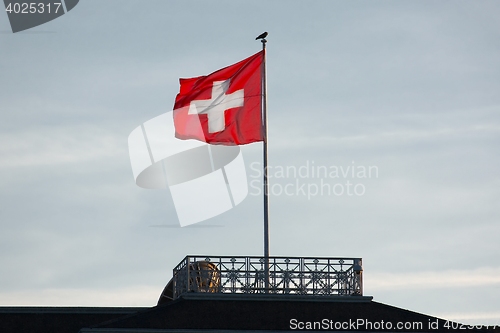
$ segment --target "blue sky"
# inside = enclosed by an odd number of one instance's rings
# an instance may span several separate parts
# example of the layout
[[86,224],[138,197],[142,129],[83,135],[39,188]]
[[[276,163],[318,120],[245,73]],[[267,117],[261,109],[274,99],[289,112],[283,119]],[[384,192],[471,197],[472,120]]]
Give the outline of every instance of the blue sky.
[[[378,176],[364,179],[329,179],[332,183],[350,181],[364,185],[364,195],[271,196],[270,203],[271,254],[287,256],[340,256],[364,258],[364,291],[377,301],[428,314],[469,322],[500,324],[499,174],[500,118],[500,3],[493,1],[181,1],[107,1],[86,0],[55,21],[12,35],[6,14],[0,14],[0,116],[0,267],[0,305],[154,305],[174,266],[187,254],[262,255],[262,197],[251,195],[235,209],[200,224],[201,228],[173,228],[177,217],[169,192],[143,189],[135,185],[128,155],[127,138],[132,130],[149,119],[171,110],[178,90],[178,78],[204,75],[245,58],[261,49],[254,37],[268,30],[269,164],[275,166],[299,167],[308,163],[326,167],[377,166]],[[261,143],[242,147],[250,181],[253,173],[251,164],[261,162]],[[275,178],[271,182],[284,185],[297,179]],[[319,179],[300,179],[310,185]]]

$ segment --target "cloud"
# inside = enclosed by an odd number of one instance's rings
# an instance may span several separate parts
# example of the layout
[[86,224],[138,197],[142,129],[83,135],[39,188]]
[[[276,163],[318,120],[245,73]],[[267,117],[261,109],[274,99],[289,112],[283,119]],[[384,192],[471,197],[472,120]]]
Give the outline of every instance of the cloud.
[[485,326],[500,326],[500,312],[489,311],[481,312],[472,312],[446,312],[438,313],[436,316],[440,318],[445,318],[453,321],[470,325],[481,325],[481,329]]
[[33,290],[26,289],[22,291],[8,292],[4,292],[0,293],[0,299],[2,299],[2,306],[101,306],[117,306],[124,307],[145,306],[149,307],[155,305],[163,288],[162,286],[140,285],[130,285],[122,288],[108,288],[104,289],[94,288],[69,288],[65,289],[52,288]]
[[5,168],[47,166],[59,166],[64,164],[91,161],[126,154],[126,140],[113,132],[108,132],[106,128],[100,128],[93,125],[78,125],[74,124],[70,126],[43,127],[26,131],[22,130],[0,133],[0,167]]
[[365,290],[370,290],[370,292],[376,292],[384,290],[409,289],[425,289],[448,288],[461,288],[485,286],[500,285],[500,267],[490,268],[492,267],[484,267],[473,270],[455,270],[419,272],[409,273],[369,273],[369,280],[365,280]]

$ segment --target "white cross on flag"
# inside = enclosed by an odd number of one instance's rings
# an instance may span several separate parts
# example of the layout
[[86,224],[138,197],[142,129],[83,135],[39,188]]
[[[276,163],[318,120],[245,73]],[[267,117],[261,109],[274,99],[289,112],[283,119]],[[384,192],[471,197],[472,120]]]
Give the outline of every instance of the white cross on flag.
[[219,70],[209,75],[186,79],[180,79],[180,91],[176,98],[173,115],[176,133],[176,137],[182,139],[195,139],[213,144],[240,145],[263,140],[261,108],[262,91],[261,87],[262,69],[262,63],[264,56],[264,50],[248,58],[237,63]]

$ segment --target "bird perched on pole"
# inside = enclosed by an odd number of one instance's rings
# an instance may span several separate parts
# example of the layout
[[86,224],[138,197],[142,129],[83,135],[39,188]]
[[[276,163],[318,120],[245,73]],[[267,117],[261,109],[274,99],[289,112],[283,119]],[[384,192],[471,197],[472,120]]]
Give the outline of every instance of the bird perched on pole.
[[268,33],[269,32],[265,32],[261,34],[257,37],[256,36],[256,40],[261,39],[263,39],[267,37]]

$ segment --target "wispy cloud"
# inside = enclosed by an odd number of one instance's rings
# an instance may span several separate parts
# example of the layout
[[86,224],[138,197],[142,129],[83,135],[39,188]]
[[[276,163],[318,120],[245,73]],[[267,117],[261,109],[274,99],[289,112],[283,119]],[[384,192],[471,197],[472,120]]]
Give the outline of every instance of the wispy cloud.
[[464,138],[479,137],[486,135],[500,135],[500,125],[483,123],[466,126],[454,127],[446,126],[434,128],[433,127],[417,129],[389,130],[382,130],[378,132],[355,135],[336,136],[330,134],[325,136],[309,134],[307,141],[301,140],[289,140],[290,136],[284,135],[277,135],[273,145],[279,148],[289,148],[302,149],[309,146],[320,147],[328,147],[341,146],[345,148],[359,145],[372,147],[375,146],[398,145],[430,141],[439,142],[443,142],[451,140],[463,140]]
[[438,272],[434,271],[410,273],[370,273],[370,279],[365,281],[365,288],[371,292],[383,290],[408,289],[424,289],[447,288],[453,288],[474,287],[492,285],[500,285],[500,267],[494,268],[481,268],[473,270],[450,270]]
[[107,132],[105,128],[97,128],[90,125],[75,125],[77,126],[47,128],[47,127],[36,130],[11,132],[9,133],[0,133],[0,141],[2,144],[0,147],[0,167],[12,167],[50,165],[58,165],[93,160],[104,157],[116,156],[118,154],[126,154],[126,144],[125,139],[111,132]]
[[444,312],[436,314],[437,317],[465,324],[470,325],[477,325],[483,328],[486,326],[500,327],[500,312],[452,312],[450,313]]
[[130,286],[120,289],[88,289],[84,288],[80,289],[59,289],[55,288],[38,290],[28,290],[12,292],[6,292],[0,293],[0,299],[2,299],[2,306],[102,306],[122,306],[126,307],[141,306],[154,306],[161,292],[162,286],[138,285],[136,286]]

